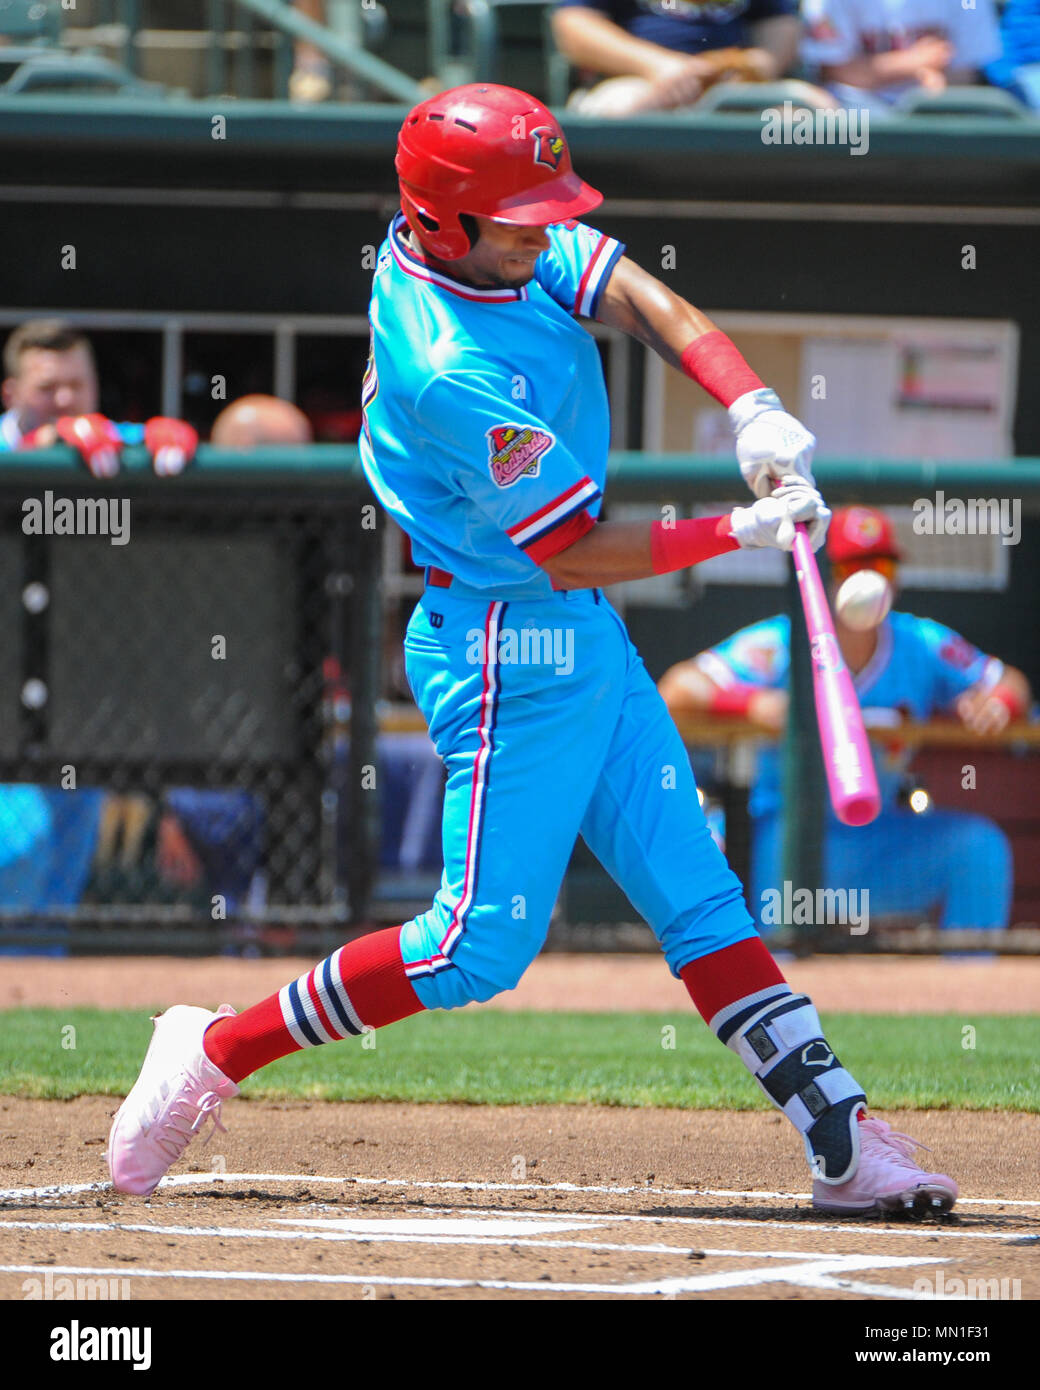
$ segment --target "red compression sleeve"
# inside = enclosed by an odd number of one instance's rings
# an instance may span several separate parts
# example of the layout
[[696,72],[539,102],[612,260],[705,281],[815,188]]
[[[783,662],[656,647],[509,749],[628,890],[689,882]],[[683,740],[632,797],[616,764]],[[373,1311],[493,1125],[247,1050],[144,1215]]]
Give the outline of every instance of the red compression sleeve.
[[728,514],[723,516],[680,520],[668,526],[659,521],[651,524],[651,553],[654,572],[661,574],[684,568],[740,548],[732,534],[731,519]]
[[712,694],[709,710],[712,714],[742,716],[747,714],[752,697],[757,693],[757,687],[741,684],[737,684],[729,687],[716,687]]
[[995,698],[1007,707],[1013,721],[1019,719],[1025,715],[1027,707],[1017,693],[1006,686],[998,684],[989,693],[989,698]]
[[747,363],[731,339],[721,331],[715,330],[696,339],[682,352],[681,363],[684,373],[699,384],[727,408],[739,397],[751,391],[764,388],[764,384]]

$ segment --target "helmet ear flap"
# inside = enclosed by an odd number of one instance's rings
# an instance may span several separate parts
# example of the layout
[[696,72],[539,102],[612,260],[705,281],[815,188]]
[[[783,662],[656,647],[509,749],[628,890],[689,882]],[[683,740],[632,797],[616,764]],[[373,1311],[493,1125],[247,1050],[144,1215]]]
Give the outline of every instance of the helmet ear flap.
[[463,213],[459,213],[459,222],[469,241],[469,249],[472,250],[479,239],[480,233],[476,218],[473,214]]
[[401,205],[408,223],[422,247],[435,257],[446,261],[455,260],[467,254],[470,247],[467,242],[467,237],[456,216],[449,214],[443,224],[417,204],[402,187],[401,194]]

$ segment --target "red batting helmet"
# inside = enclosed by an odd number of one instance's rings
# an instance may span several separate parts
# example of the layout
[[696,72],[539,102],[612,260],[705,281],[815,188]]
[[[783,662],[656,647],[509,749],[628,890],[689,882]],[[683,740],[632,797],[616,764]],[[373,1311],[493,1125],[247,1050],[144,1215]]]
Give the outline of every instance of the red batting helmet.
[[890,558],[897,561],[902,559],[902,552],[896,540],[891,521],[883,512],[873,508],[853,506],[835,510],[828,532],[827,543],[827,555],[830,560],[837,563],[874,558]]
[[543,104],[520,90],[506,86],[474,83],[453,88],[418,104],[407,116],[399,133],[395,164],[399,177],[402,210],[419,243],[438,259],[449,261],[465,256],[471,247],[458,214],[480,215],[519,225],[543,226],[582,215],[602,203],[602,195],[574,173],[567,145],[557,120]]

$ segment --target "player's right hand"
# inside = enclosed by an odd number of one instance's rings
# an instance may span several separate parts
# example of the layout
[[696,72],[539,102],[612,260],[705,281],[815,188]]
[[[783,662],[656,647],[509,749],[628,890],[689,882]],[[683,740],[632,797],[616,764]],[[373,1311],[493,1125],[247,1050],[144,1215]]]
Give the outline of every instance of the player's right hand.
[[731,526],[734,537],[742,549],[773,548],[789,551],[793,548],[796,523],[806,523],[813,551],[818,550],[824,543],[832,513],[818,491],[803,479],[793,474],[783,477],[780,485],[770,496],[758,499],[750,508],[734,508],[731,514]]
[[60,417],[54,426],[59,438],[76,449],[88,469],[95,478],[112,478],[120,471],[122,442],[114,424],[100,413],[71,417]]

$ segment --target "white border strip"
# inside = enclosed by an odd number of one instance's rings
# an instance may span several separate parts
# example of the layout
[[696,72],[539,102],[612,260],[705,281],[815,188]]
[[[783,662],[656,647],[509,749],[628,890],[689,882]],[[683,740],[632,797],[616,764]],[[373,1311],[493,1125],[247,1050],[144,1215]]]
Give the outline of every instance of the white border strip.
[[[791,1250],[775,1251],[746,1250],[730,1248],[703,1248],[661,1243],[641,1244],[575,1240],[538,1239],[514,1235],[496,1235],[415,1233],[397,1234],[383,1230],[378,1231],[296,1230],[278,1231],[260,1228],[167,1226],[137,1223],[0,1221],[0,1229],[50,1231],[62,1233],[140,1233],[149,1235],[258,1240],[270,1239],[289,1241],[312,1240],[376,1245],[386,1243],[582,1250],[593,1252],[638,1253],[675,1256],[687,1259],[692,1256],[757,1261],[772,1259],[807,1261],[827,1261],[860,1257],[836,1252]],[[949,1257],[933,1257],[912,1263],[950,1263]],[[317,1226],[318,1222],[297,1222],[286,1219],[284,1225]]]
[[[175,1270],[130,1269],[126,1265],[110,1268],[44,1265],[0,1265],[0,1273],[38,1274],[147,1279],[242,1281],[265,1283],[424,1287],[433,1288],[482,1288],[514,1292],[617,1295],[632,1296],[663,1295],[673,1297],[680,1293],[781,1282],[815,1284],[818,1276],[854,1269],[896,1268],[938,1261],[879,1256],[849,1257],[820,1262],[714,1275],[662,1279],[628,1284],[496,1280],[414,1276],[342,1275],[256,1271]],[[913,1296],[907,1289],[904,1296]]]
[[[343,1189],[356,1185],[433,1190],[499,1192],[554,1192],[617,1195],[643,1194],[694,1198],[702,1196],[772,1200],[811,1201],[811,1192],[656,1187],[648,1185],[580,1185],[567,1182],[547,1183],[508,1183],[460,1180],[413,1180],[405,1178],[337,1177],[308,1174],[242,1173],[182,1173],[163,1178],[158,1189],[250,1181],[332,1185]],[[110,1181],[0,1189],[0,1201],[32,1199],[40,1200],[96,1192],[114,1192]],[[996,1206],[1040,1208],[1040,1199],[970,1198],[961,1196],[957,1206]]]

